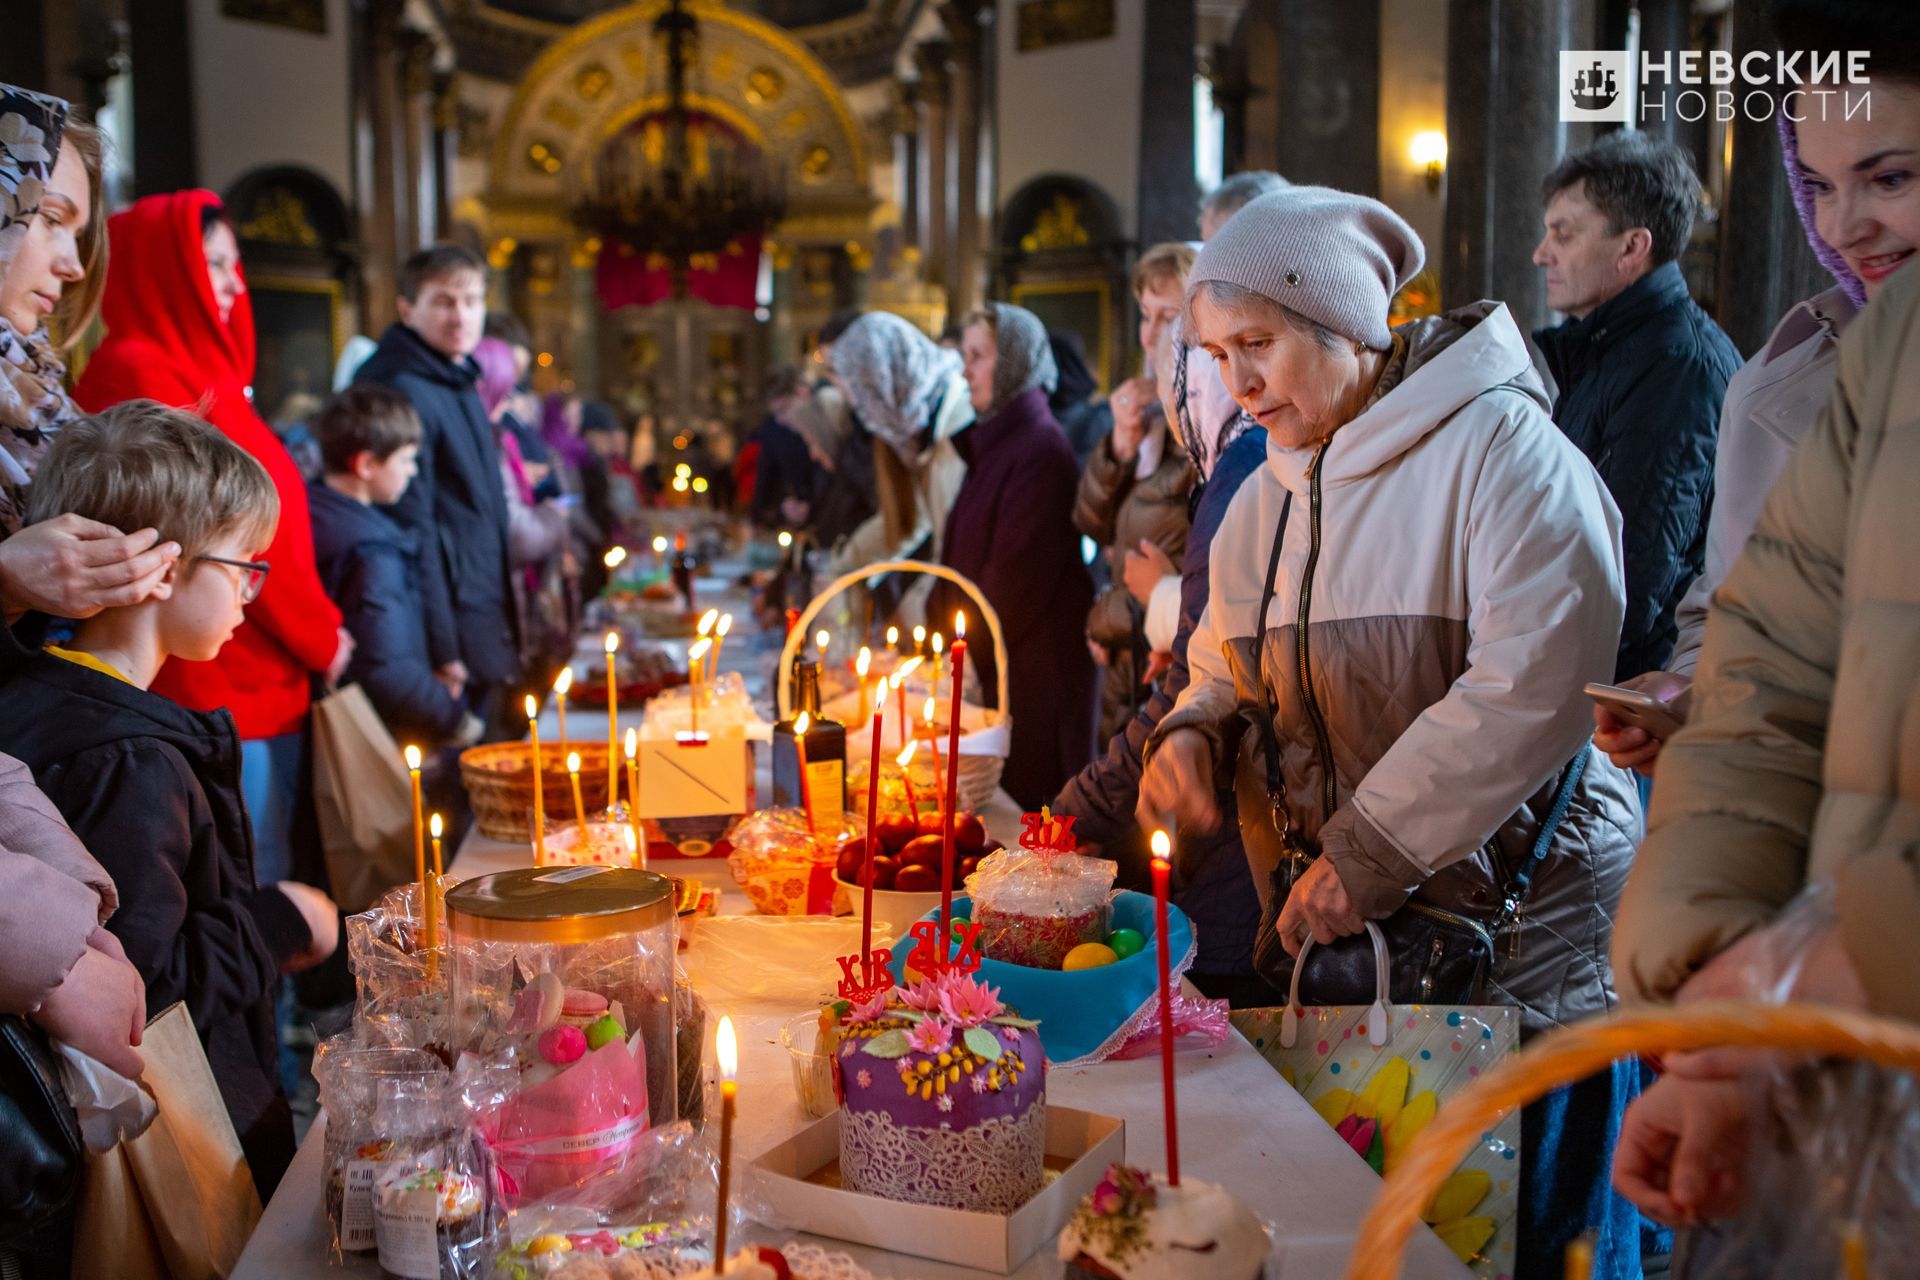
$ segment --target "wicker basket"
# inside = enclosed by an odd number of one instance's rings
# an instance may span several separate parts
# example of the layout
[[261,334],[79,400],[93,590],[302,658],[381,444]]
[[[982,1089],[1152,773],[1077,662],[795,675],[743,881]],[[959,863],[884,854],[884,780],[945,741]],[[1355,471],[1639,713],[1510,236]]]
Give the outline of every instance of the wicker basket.
[[963,575],[943,565],[926,562],[896,560],[873,563],[836,579],[811,600],[787,635],[777,670],[783,675],[776,682],[776,701],[780,720],[790,717],[788,681],[784,678],[812,631],[812,622],[835,596],[876,576],[887,573],[920,573],[942,578],[963,590],[971,599],[992,642],[996,666],[997,710],[972,706],[971,711],[988,725],[988,732],[967,732],[962,735],[957,781],[957,800],[962,809],[981,812],[998,790],[1005,763],[1005,743],[1011,730],[1008,653],[999,617],[977,585]]
[[1510,1110],[1591,1075],[1621,1058],[1727,1047],[1767,1049],[1862,1059],[1890,1068],[1920,1073],[1920,1026],[1812,1004],[1763,1005],[1717,1001],[1663,1010],[1636,1011],[1551,1031],[1447,1101],[1406,1150],[1359,1229],[1347,1280],[1391,1280],[1399,1275],[1403,1255],[1422,1212],[1470,1148]]
[[[530,841],[533,804],[532,748],[529,742],[487,744],[468,749],[460,755],[461,776],[480,832],[491,839],[508,842]],[[569,752],[577,752],[581,759],[580,781],[583,804],[589,814],[606,809],[608,802],[608,749],[606,741],[542,742],[541,755],[545,812],[550,824],[573,820],[573,798],[566,762]]]

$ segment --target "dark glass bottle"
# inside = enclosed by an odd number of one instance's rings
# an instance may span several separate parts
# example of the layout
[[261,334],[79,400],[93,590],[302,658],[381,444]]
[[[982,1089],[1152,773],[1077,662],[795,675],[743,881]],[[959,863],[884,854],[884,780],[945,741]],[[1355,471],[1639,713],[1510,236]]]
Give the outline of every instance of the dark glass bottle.
[[[807,774],[816,829],[826,830],[840,823],[846,810],[846,733],[843,725],[821,715],[820,667],[816,661],[798,661],[795,670],[795,716],[804,711],[811,718],[805,739]],[[771,770],[774,806],[797,807],[802,806],[798,748],[794,735],[795,719],[786,719],[776,724],[772,742]]]
[[695,609],[693,578],[694,562],[687,549],[686,534],[680,533],[675,536],[674,554],[671,566],[671,580],[684,599],[686,611],[690,613]]

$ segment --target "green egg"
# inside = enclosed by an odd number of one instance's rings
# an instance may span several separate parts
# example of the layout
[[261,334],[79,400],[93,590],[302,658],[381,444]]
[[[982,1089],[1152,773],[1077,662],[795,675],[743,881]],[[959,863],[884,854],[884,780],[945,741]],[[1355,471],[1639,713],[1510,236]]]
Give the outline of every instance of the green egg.
[[610,1013],[604,1015],[586,1028],[586,1040],[590,1050],[596,1050],[611,1042],[624,1038],[624,1031],[619,1022]]
[[1114,931],[1107,941],[1107,945],[1122,959],[1135,955],[1145,948],[1145,938],[1139,931],[1129,928],[1122,928]]

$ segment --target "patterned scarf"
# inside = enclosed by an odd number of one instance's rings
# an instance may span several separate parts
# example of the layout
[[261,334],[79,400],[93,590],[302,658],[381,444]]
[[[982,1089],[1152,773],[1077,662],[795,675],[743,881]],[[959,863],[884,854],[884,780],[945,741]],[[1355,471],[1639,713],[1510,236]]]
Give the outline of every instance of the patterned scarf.
[[[0,318],[0,539],[17,532],[23,521],[27,490],[34,470],[60,423],[78,415],[64,387],[65,368],[44,325],[24,337]],[[44,185],[53,172],[68,108],[66,102],[0,83],[0,280],[4,278],[33,219],[38,216]]]
[[901,316],[872,311],[856,321],[831,345],[830,360],[851,407],[862,424],[904,460],[919,456],[918,436],[927,426],[940,397],[962,365],[958,354],[939,347]]
[[1051,394],[1058,383],[1059,373],[1044,324],[1031,312],[1017,306],[1001,303],[989,303],[994,314],[997,345],[991,405],[983,417],[996,413],[1014,399],[1036,386]]

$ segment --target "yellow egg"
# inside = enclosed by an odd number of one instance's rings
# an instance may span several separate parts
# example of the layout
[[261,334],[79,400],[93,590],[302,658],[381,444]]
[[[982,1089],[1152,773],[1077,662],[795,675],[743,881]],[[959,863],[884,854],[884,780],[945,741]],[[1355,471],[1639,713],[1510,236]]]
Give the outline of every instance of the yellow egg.
[[1090,942],[1075,946],[1064,958],[1062,966],[1064,971],[1077,971],[1097,968],[1115,963],[1119,958],[1114,950],[1104,943]]

